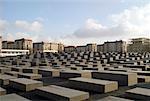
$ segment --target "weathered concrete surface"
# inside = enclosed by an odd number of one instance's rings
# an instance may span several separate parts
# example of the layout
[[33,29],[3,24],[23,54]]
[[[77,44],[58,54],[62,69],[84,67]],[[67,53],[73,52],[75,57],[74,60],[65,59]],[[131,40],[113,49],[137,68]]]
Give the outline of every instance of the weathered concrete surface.
[[81,91],[76,90],[63,87],[52,85],[48,86],[36,88],[38,89],[36,90],[38,95],[49,98],[49,99],[53,99],[57,101],[81,101],[85,100],[89,98],[89,93]]

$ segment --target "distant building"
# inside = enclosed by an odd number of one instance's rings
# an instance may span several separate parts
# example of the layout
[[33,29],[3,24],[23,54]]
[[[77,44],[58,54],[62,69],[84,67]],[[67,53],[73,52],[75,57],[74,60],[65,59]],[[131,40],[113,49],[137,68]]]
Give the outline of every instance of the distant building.
[[67,52],[86,52],[87,51],[92,52],[96,52],[97,50],[97,45],[92,43],[93,44],[89,44],[81,46],[75,46],[77,47],[73,46],[68,46],[64,48],[64,51]]
[[97,52],[104,52],[104,44],[100,44],[102,45],[97,45]]
[[64,45],[60,43],[58,45],[58,52],[63,52],[64,50]]
[[7,41],[7,49],[14,49],[15,45],[13,41],[9,41],[8,43]]
[[29,50],[22,50],[14,49],[14,42],[12,41],[3,41],[2,43],[2,38],[0,35],[0,57],[10,56],[14,56],[21,55],[29,54]]
[[122,53],[127,52],[127,46],[125,41],[120,40],[120,41],[104,42],[103,51],[104,53],[111,52],[121,52]]
[[32,51],[33,47],[32,40],[28,39],[21,38],[23,39],[19,39],[15,40],[15,49],[25,50],[29,50],[31,53],[33,50]]
[[[61,44],[53,43],[39,42],[37,43],[33,43],[33,51],[36,52],[56,52],[61,51],[62,48],[63,50],[63,45]],[[60,49],[60,50],[59,51],[59,49]]]
[[86,50],[86,46],[77,46],[76,49],[77,52],[85,52]]
[[133,38],[135,39],[131,39],[130,43],[127,48],[128,50],[128,52],[150,52],[150,39],[148,38]]
[[93,43],[91,44],[87,44],[86,47],[86,51],[93,52],[97,52],[97,45]]
[[8,41],[2,41],[2,49],[7,49],[7,45]]
[[74,52],[75,50],[75,46],[66,46],[68,47],[64,47],[64,51],[67,52]]
[[14,41],[2,41],[2,49],[15,49],[15,45]]

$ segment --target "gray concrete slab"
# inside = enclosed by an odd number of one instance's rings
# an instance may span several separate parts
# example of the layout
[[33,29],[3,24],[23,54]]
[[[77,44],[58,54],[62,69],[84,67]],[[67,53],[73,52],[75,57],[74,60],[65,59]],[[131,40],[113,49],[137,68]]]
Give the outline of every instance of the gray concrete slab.
[[85,78],[79,77],[77,78],[73,78],[69,79],[70,86],[71,84],[72,86],[72,87],[76,89],[76,88],[79,89],[89,91],[97,92],[101,93],[105,93],[117,90],[118,88],[118,83],[115,81],[101,80],[97,79]]
[[0,101],[30,101],[30,100],[16,94],[9,94],[1,96],[0,97]]
[[11,79],[10,82],[10,86],[13,88],[18,89],[24,91],[30,91],[36,89],[38,87],[44,86],[42,85],[44,84],[40,81],[33,80],[24,78],[19,78],[15,79]]
[[87,92],[80,91],[68,88],[58,86],[52,85],[48,86],[36,88],[38,89],[36,91],[38,95],[52,99],[56,100],[57,101],[81,101],[85,100],[89,98],[89,93]]
[[60,72],[60,77],[63,78],[69,78],[80,77],[91,78],[91,71],[84,71],[80,70],[82,71],[78,70],[80,71],[76,70],[65,70]]
[[126,92],[127,95],[126,96],[130,98],[142,100],[146,100],[147,101],[149,99],[150,101],[150,89],[145,88],[141,88],[137,87],[136,88],[128,90]]
[[93,71],[92,74],[92,78],[101,79],[110,80],[114,81],[118,81],[118,84],[121,86],[128,86],[132,85],[137,84],[137,74],[135,73],[124,72],[116,71]]
[[6,90],[4,88],[0,87],[0,96],[3,95],[7,94],[6,93]]
[[0,74],[0,85],[8,85],[9,83],[10,78],[11,79],[15,79],[16,77],[4,74]]

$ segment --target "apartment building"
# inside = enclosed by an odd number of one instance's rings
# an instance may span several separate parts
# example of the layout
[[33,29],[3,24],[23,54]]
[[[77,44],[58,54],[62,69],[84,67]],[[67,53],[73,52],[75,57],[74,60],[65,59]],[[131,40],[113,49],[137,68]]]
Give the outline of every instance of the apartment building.
[[101,45],[97,45],[97,52],[104,52],[104,44],[99,44]]
[[39,42],[37,43],[33,43],[33,51],[35,52],[39,51],[37,52],[56,52],[63,51],[63,44],[53,43],[43,42]]
[[77,52],[85,52],[86,50],[86,46],[77,46],[76,49]]
[[21,39],[19,39],[15,40],[15,49],[25,50],[29,50],[31,53],[33,51],[33,47],[32,40],[23,38]]
[[75,46],[66,46],[68,47],[64,47],[64,51],[67,52],[74,52],[76,50]]
[[[121,41],[114,41],[108,42],[104,42],[103,47],[103,51],[104,53],[111,52],[121,52],[122,53],[127,52],[127,45],[125,41],[119,40]],[[101,45],[101,47],[102,47],[102,46]],[[100,49],[99,48],[99,50],[100,50]]]
[[64,50],[64,45],[62,43],[58,43],[58,52],[63,52]]
[[93,52],[97,52],[97,44],[93,43],[89,44],[87,44],[86,47],[86,51]]
[[15,45],[16,44],[12,41],[8,41],[10,42],[7,42],[7,49],[14,49]]
[[133,38],[135,39],[132,39],[131,38],[130,43],[127,48],[128,52],[150,52],[150,39],[148,38]]

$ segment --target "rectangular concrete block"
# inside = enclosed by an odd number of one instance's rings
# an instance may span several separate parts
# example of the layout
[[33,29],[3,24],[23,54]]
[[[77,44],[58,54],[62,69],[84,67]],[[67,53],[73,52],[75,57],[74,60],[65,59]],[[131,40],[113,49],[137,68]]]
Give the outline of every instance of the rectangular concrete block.
[[42,75],[44,77],[59,77],[60,75],[60,70],[54,69],[50,69],[42,68],[38,70],[38,73]]
[[0,97],[0,101],[30,101],[30,100],[23,97],[14,93],[13,94],[9,94],[1,96]]
[[23,68],[21,67],[13,67],[12,66],[11,71],[14,71],[22,73],[23,71],[22,72]]
[[135,101],[133,100],[127,99],[118,97],[110,96],[103,98],[99,100],[96,101]]
[[4,74],[2,76],[0,73],[0,85],[8,85],[9,83],[10,78],[11,79],[15,79],[16,77]]
[[0,67],[0,73],[3,74],[6,72],[12,70],[10,68],[2,67]]
[[79,89],[89,91],[97,92],[101,93],[105,93],[113,91],[118,89],[118,83],[115,81],[101,80],[97,79],[85,78],[80,77],[76,78],[73,78],[69,79],[70,86],[71,84],[74,89]]
[[38,74],[38,68],[34,68],[31,67],[27,68],[23,68],[22,72],[23,70],[23,73],[31,73]]
[[19,78],[15,79],[11,79],[10,82],[10,86],[13,88],[18,89],[24,91],[30,91],[36,89],[38,87],[44,86],[42,85],[44,84],[40,81],[33,80],[24,78]]
[[139,100],[145,100],[148,101],[146,100],[150,99],[150,89],[146,88],[142,88],[136,87],[138,88],[131,89],[126,91],[126,95],[127,97]]
[[19,72],[13,71],[8,71],[10,72],[5,72],[5,74],[12,76],[18,77]]
[[50,99],[52,99],[58,101],[81,101],[85,100],[89,98],[89,93],[87,92],[80,91],[68,88],[58,86],[52,85],[48,86],[36,88],[38,89],[36,91],[38,95],[49,98]]
[[39,74],[27,73],[19,73],[18,76],[19,78],[23,78],[34,79],[41,79],[42,77],[43,76]]
[[95,71],[93,72],[92,73],[92,78],[101,79],[107,80],[118,81],[118,84],[121,86],[128,86],[132,85],[137,84],[137,74],[135,73],[124,72],[114,71]]
[[138,76],[138,80],[139,84],[141,82],[146,82],[146,83],[150,82],[150,76],[140,76],[142,75]]
[[65,70],[60,72],[60,77],[63,78],[71,78],[78,77],[91,78],[91,71],[84,71],[70,70]]
[[6,93],[6,90],[1,87],[0,88],[0,96],[3,95],[7,94]]

